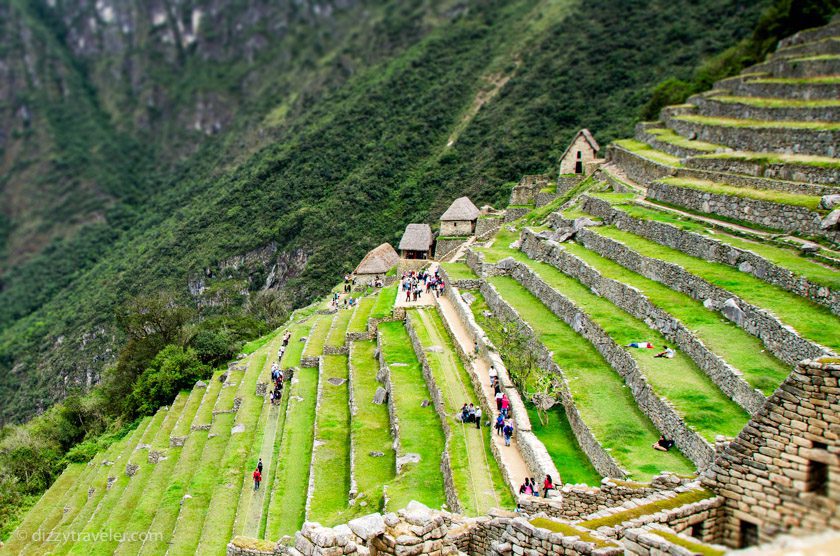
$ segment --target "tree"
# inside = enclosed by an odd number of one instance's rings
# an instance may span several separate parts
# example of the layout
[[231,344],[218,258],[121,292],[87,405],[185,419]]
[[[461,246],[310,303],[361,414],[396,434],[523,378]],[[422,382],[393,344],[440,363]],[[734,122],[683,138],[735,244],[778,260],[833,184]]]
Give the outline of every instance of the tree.
[[153,414],[158,408],[171,402],[180,390],[190,387],[197,381],[209,375],[210,368],[202,363],[193,349],[186,349],[176,345],[170,345],[161,351],[154,359],[149,367],[139,377],[128,400],[127,407],[132,413],[139,416]]

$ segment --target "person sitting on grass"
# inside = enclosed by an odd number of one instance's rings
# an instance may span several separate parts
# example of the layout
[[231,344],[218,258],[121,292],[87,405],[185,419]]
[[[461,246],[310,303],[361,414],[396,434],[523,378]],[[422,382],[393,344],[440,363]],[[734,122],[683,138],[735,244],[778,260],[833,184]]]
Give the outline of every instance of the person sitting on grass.
[[652,448],[656,450],[666,452],[670,450],[675,444],[674,440],[667,439],[664,435],[660,435],[658,441],[652,445]]
[[625,347],[633,348],[648,349],[652,349],[655,347],[649,342],[644,341],[646,342],[632,342],[626,345]]
[[659,353],[654,356],[656,358],[665,358],[670,359],[674,358],[675,354],[675,351],[667,346],[663,346],[663,351]]

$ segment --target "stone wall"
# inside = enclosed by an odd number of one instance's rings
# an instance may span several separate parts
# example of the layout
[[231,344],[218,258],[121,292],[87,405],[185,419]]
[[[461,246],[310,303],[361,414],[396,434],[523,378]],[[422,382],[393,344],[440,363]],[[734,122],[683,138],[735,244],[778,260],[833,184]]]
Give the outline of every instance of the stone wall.
[[825,230],[820,227],[821,215],[804,207],[702,191],[688,187],[682,187],[659,182],[648,183],[647,198],[694,211],[751,223],[772,229],[795,233],[825,237],[835,242],[840,242],[840,233],[830,230]]
[[607,201],[586,195],[582,197],[584,211],[599,217],[606,223],[666,246],[709,261],[723,263],[737,268],[769,283],[828,307],[834,313],[840,315],[840,292],[811,282],[785,268],[778,266],[757,254],[693,232],[683,230],[671,224],[632,217],[627,213],[612,207]]
[[480,239],[488,238],[499,230],[504,220],[502,215],[485,215],[479,217],[476,223],[475,236]]
[[610,144],[607,148],[607,162],[619,166],[624,172],[627,177],[639,184],[647,184],[664,177],[674,175],[676,169],[658,163],[640,156],[615,144]]
[[[516,432],[515,443],[529,469],[529,476],[542,477],[547,474],[560,480],[561,476],[544,445],[533,433],[525,404],[511,380],[505,365],[495,347],[480,326],[476,322],[473,314],[462,297],[458,288],[446,288],[444,295],[452,304],[471,341],[478,346],[480,358],[485,356],[497,371],[500,383],[511,404],[511,413]],[[482,410],[484,415],[495,415],[495,400],[489,400],[482,396]],[[506,479],[513,489],[514,493],[518,492],[518,485],[513,484],[509,472],[505,467],[502,458],[497,454],[494,447],[494,453],[505,474]],[[471,376],[474,381],[478,378],[473,368]],[[474,385],[478,391],[483,393],[483,389]],[[448,322],[444,319],[448,327]]]
[[560,175],[557,180],[556,194],[561,195],[567,193],[579,185],[583,181],[584,177],[579,175],[570,176],[566,175]]
[[[774,180],[787,180],[787,187],[783,182],[775,186],[765,183],[757,188],[768,188],[800,193],[824,195],[833,192],[832,186],[840,182],[840,169],[801,164],[795,162],[773,163],[742,161],[730,158],[701,158],[690,158],[686,164],[690,168],[726,173],[726,180],[733,180],[744,179],[740,176],[763,178]],[[748,182],[736,182],[730,184],[738,186]],[[817,189],[815,184],[826,186]],[[809,184],[811,188],[803,189]]]
[[704,303],[708,307],[721,311],[729,300],[736,305],[737,310],[730,304],[728,309],[721,312],[724,316],[749,333],[761,339],[767,349],[782,361],[793,364],[802,359],[821,356],[831,353],[828,349],[801,338],[795,331],[784,325],[768,311],[752,306],[730,292],[715,286],[701,278],[690,273],[678,265],[641,255],[621,243],[583,228],[576,234],[576,240],[587,248],[643,276],[661,283]]
[[815,130],[786,127],[771,127],[767,128],[724,126],[665,117],[665,125],[684,137],[694,136],[699,140],[752,152],[780,152],[833,157],[837,155],[837,147],[840,143],[840,132],[829,130]]
[[[617,544],[613,544],[595,534],[589,533],[590,538],[597,538],[600,543],[588,540],[583,540],[580,535],[567,535],[537,527],[522,517],[510,519],[500,518],[506,527],[499,540],[492,544],[485,556],[532,556],[589,555],[610,556],[623,554],[623,549]],[[566,525],[569,529],[574,530],[574,526]]]
[[[352,505],[358,493],[358,489],[355,472],[355,453],[356,447],[354,429],[351,424],[350,434],[348,439],[349,445],[350,471],[350,485],[348,497]],[[354,383],[356,372],[352,357],[347,357],[348,377],[347,385],[348,391],[348,405],[351,418],[351,422],[356,417],[358,410],[357,401],[354,394]],[[362,403],[372,403],[372,400],[363,400]]]
[[736,96],[747,96],[813,100],[832,100],[840,98],[840,84],[834,83],[811,83],[759,82],[746,80],[739,76],[721,81],[714,87],[727,90]]
[[534,203],[535,207],[541,207],[549,204],[559,197],[561,193],[554,191],[547,192],[538,192],[534,199]]
[[472,220],[446,221],[441,220],[440,223],[440,236],[468,236],[473,235],[475,229],[476,221]]
[[[716,167],[730,167],[723,159],[707,159],[694,157],[687,160],[687,167],[678,169],[676,176],[693,179],[724,183],[737,187],[773,190],[808,195],[821,196],[835,193],[837,189],[830,186],[819,185],[815,182],[807,182],[789,181],[775,177],[764,177],[748,175],[741,173],[731,173],[735,169],[723,170],[712,169]],[[699,161],[712,161],[719,162],[715,164],[707,164]],[[784,167],[789,170],[785,165],[775,165]],[[709,166],[708,170],[705,166]]]
[[698,112],[705,116],[716,117],[773,121],[783,120],[804,121],[821,121],[825,122],[840,121],[840,107],[836,106],[777,106],[767,107],[735,102],[724,102],[716,100],[714,96],[696,95],[689,99],[689,102],[698,107]]
[[518,219],[527,214],[531,211],[533,207],[525,206],[509,206],[505,212],[504,218],[504,222],[511,222]]
[[318,357],[318,382],[316,399],[315,414],[316,417],[313,421],[313,444],[312,453],[309,466],[309,476],[307,494],[305,506],[305,518],[308,518],[310,514],[310,507],[314,492],[315,484],[315,476],[314,469],[317,452],[319,445],[318,435],[319,431],[317,414],[319,414],[323,396],[324,381],[323,358]]
[[464,244],[469,239],[469,235],[457,238],[438,238],[435,246],[434,257],[436,260],[440,260],[452,253]]
[[665,400],[656,394],[630,354],[619,345],[571,301],[546,283],[535,273],[525,265],[509,259],[510,275],[532,293],[556,315],[592,344],[610,366],[622,376],[630,389],[639,408],[659,430],[674,440],[680,451],[694,463],[701,471],[711,465],[715,450],[705,439],[687,425],[673,407]]
[[533,204],[537,195],[542,187],[541,185],[532,183],[524,185],[521,183],[513,187],[508,205],[526,205]]
[[[596,159],[598,152],[594,150],[585,137],[582,134],[577,136],[573,142],[569,146],[560,161],[559,170],[559,174],[575,174],[577,161],[581,162],[582,166]],[[580,158],[577,157],[580,153]]]
[[840,499],[840,438],[838,434],[838,412],[840,408],[840,359],[804,360],[767,401],[763,409],[752,418],[735,440],[722,450],[705,482],[723,497],[724,526],[723,543],[733,547],[743,547],[747,542],[745,532],[756,526],[755,537],[763,543],[781,534],[804,534],[840,528],[840,515],[837,510]]
[[440,420],[445,437],[445,446],[441,458],[441,470],[444,480],[444,485],[448,508],[456,512],[462,511],[451,468],[450,449],[452,432],[449,420],[451,416],[447,414],[446,406],[427,359],[425,351],[410,320],[406,317],[405,326],[415,353],[421,364],[422,372],[434,406]]
[[530,349],[537,354],[540,368],[552,373],[558,377],[561,383],[561,402],[565,410],[571,428],[581,449],[588,457],[597,471],[603,476],[623,478],[628,475],[603,447],[585,423],[576,407],[563,371],[553,360],[550,353],[538,339],[536,335],[528,324],[524,322],[515,310],[502,298],[491,284],[486,282],[482,284],[481,292],[491,311],[498,317],[506,321],[512,322],[530,338]]
[[386,362],[382,353],[381,336],[377,333],[376,337],[377,345],[376,353],[379,361],[379,370],[376,378],[383,386],[387,393],[387,404],[389,416],[390,431],[393,439],[393,447],[396,457],[396,474],[399,475],[401,468],[399,462],[399,458],[403,455],[400,440],[400,432],[399,419],[396,413],[392,392],[392,387],[390,369]]
[[711,351],[679,320],[653,304],[644,294],[632,287],[605,277],[576,256],[568,252],[555,242],[539,240],[532,232],[524,230],[521,250],[531,258],[548,263],[580,282],[617,306],[661,333],[690,357],[695,363],[723,392],[751,414],[758,410],[766,402],[763,393],[749,385],[740,372]]
[[[698,539],[678,533],[665,526],[655,525],[639,528],[626,530],[621,544],[625,547],[625,554],[632,556],[689,556],[705,554],[718,554],[723,555],[725,551],[724,547],[717,545],[703,544],[704,553],[686,547],[698,545]],[[662,536],[655,534],[658,530],[682,539],[683,543],[678,544],[670,541]]]

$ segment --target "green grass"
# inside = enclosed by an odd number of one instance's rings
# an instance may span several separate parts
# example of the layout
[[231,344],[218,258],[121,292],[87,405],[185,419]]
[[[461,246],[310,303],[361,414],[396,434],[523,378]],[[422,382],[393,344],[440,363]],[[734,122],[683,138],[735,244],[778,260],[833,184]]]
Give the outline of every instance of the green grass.
[[[545,446],[560,474],[560,479],[563,483],[584,484],[591,486],[600,486],[601,477],[580,447],[568,421],[564,408],[559,404],[547,413],[545,426],[540,421],[535,407],[527,402],[527,409],[531,423],[532,431]],[[476,300],[470,306],[477,323],[482,327],[496,347],[504,344],[495,327],[487,326],[487,320],[496,318],[484,316],[489,309],[481,292],[475,291]],[[502,350],[501,355],[506,364],[510,364],[506,353]]]
[[667,128],[649,128],[645,130],[648,134],[654,135],[659,140],[666,143],[672,144],[676,146],[699,151],[712,152],[716,152],[725,148],[724,146],[696,140],[690,140],[678,134],[672,130]]
[[370,317],[374,319],[379,319],[391,316],[396,299],[398,284],[393,284],[393,285],[382,288],[377,296],[376,301],[371,312]]
[[789,248],[779,247],[769,243],[754,241],[711,229],[702,223],[668,212],[633,204],[612,205],[613,207],[636,218],[656,221],[671,224],[683,230],[698,233],[734,247],[750,251],[762,257],[775,264],[807,279],[813,283],[835,289],[840,288],[840,274],[837,269],[829,267],[802,256],[799,251]]
[[645,143],[632,139],[624,139],[613,142],[618,146],[634,153],[641,157],[662,165],[673,167],[681,167],[682,164],[679,158],[658,150]]
[[474,280],[478,278],[471,268],[464,263],[441,263],[440,266],[444,269],[451,280]]
[[780,98],[767,98],[722,95],[709,98],[718,102],[732,104],[745,104],[743,105],[765,108],[817,108],[836,107],[840,106],[840,100],[832,99],[825,99],[807,100]]
[[790,366],[780,361],[762,347],[761,341],[697,301],[686,295],[670,289],[658,282],[648,279],[625,268],[618,264],[576,244],[568,243],[563,246],[571,253],[586,262],[604,276],[638,289],[655,305],[681,321],[706,347],[743,373],[744,380],[768,396],[778,387],[791,370]]
[[581,541],[595,544],[598,548],[618,546],[614,543],[607,540],[595,537],[590,532],[571,524],[561,522],[547,518],[535,518],[529,522],[534,526],[540,528],[547,529],[553,532],[562,534],[564,536],[575,536],[579,537]]
[[305,342],[301,341],[301,338],[306,337],[310,332],[312,325],[316,320],[310,319],[306,322],[292,325],[291,330],[292,334],[286,349],[280,363],[281,368],[286,369],[294,367],[296,368],[300,366],[300,360],[305,346]]
[[[706,374],[702,372],[686,354],[676,349],[676,357],[669,360],[653,358],[655,350],[631,349],[627,351],[633,358],[655,392],[670,401],[687,424],[713,444],[716,435],[737,436],[750,416],[718,388]],[[526,263],[547,284],[564,295],[583,311],[620,346],[636,341],[649,341],[658,346],[671,343],[661,334],[601,297],[594,295],[587,287],[548,264],[530,260]]]
[[354,313],[354,310],[348,309],[340,309],[337,313],[333,321],[332,326],[327,336],[325,345],[335,348],[339,348],[345,345],[346,341],[346,334],[348,327],[348,325]]
[[[468,515],[480,515],[495,507],[511,507],[514,501],[504,483],[498,465],[490,450],[492,427],[476,429],[474,425],[463,424],[454,418],[464,403],[478,404],[478,399],[466,370],[455,349],[452,339],[448,334],[437,310],[409,310],[408,316],[423,349],[436,384],[441,392],[451,433],[449,449],[454,481],[464,513]],[[492,416],[484,414],[482,421],[491,420]],[[436,346],[443,351],[431,351]]]
[[815,304],[795,294],[786,291],[723,264],[705,261],[612,227],[592,228],[595,232],[623,243],[643,255],[681,265],[685,270],[735,294],[750,303],[762,308],[769,310],[783,322],[795,328],[800,335],[834,350],[840,349],[840,325],[836,316],[831,313],[829,309]]
[[317,316],[308,337],[303,353],[303,357],[316,357],[322,354],[326,339],[329,333],[332,321],[336,317],[332,314],[325,314]]
[[840,76],[820,76],[818,77],[792,78],[765,78],[751,79],[748,83],[760,83],[783,84],[799,85],[822,84],[840,84]]
[[270,342],[272,340],[281,332],[281,329],[277,329],[266,335],[246,343],[240,351],[247,355],[253,353]]
[[[393,480],[395,473],[395,453],[393,449],[387,404],[378,405],[371,403],[375,393],[380,384],[376,379],[378,363],[374,356],[376,345],[374,341],[357,341],[350,344],[350,360],[353,372],[351,382],[357,413],[351,418],[351,434],[353,439],[355,452],[354,469],[358,492],[357,505],[363,500],[367,502],[367,510],[371,512],[382,510],[383,498],[383,486]],[[381,457],[371,457],[370,452],[381,452],[385,455]]]
[[357,301],[357,306],[349,323],[347,332],[352,333],[363,333],[368,331],[368,321],[376,301],[376,298],[369,296],[361,298]]
[[835,169],[840,168],[840,160],[834,158],[811,155],[797,154],[773,153],[759,153],[744,151],[734,151],[705,155],[701,155],[695,158],[710,159],[721,159],[755,163],[763,165],[770,164],[793,164]]
[[431,398],[406,330],[401,322],[389,322],[378,325],[383,359],[389,365],[392,385],[391,398],[399,421],[401,450],[398,457],[409,453],[420,454],[420,462],[404,464],[401,472],[393,482],[388,485],[389,510],[396,510],[404,507],[412,500],[416,500],[432,508],[440,508],[446,501],[440,465],[445,439],[433,406],[421,407],[422,402]]
[[[350,418],[348,394],[349,390],[347,382],[348,374],[347,355],[323,355],[319,388],[320,392],[320,403],[316,418],[317,435],[313,458],[314,488],[309,505],[308,520],[315,521],[327,526],[335,525],[335,519],[338,514],[347,508],[350,485]],[[346,380],[340,385],[333,385],[328,381],[333,378]]]
[[697,115],[681,115],[673,117],[674,119],[703,125],[740,128],[763,129],[795,129],[821,131],[835,131],[840,130],[840,123],[812,121],[797,121],[781,120],[771,121],[748,119],[742,119],[719,117],[713,117]]
[[672,509],[688,504],[714,497],[714,493],[705,489],[697,489],[677,494],[676,496],[667,499],[646,504],[607,516],[581,522],[579,525],[593,530],[604,526],[611,527],[642,516],[649,515],[665,510]]
[[723,556],[725,552],[705,544],[691,541],[669,532],[657,529],[651,529],[646,532],[661,537],[669,542],[687,549],[691,552],[696,554],[700,554],[704,556]]
[[647,480],[662,471],[691,473],[695,470],[693,464],[675,450],[665,453],[652,450],[651,445],[659,438],[659,432],[645,415],[639,410],[631,393],[620,376],[607,364],[590,343],[584,340],[570,327],[557,317],[534,296],[511,277],[492,277],[490,281],[504,298],[534,330],[540,340],[553,355],[554,360],[564,371],[577,408],[597,439],[635,480]]
[[285,387],[291,389],[287,415],[280,446],[280,454],[274,483],[271,490],[271,495],[264,538],[277,539],[284,535],[290,535],[299,529],[303,522],[309,479],[309,469],[312,453],[313,437],[318,381],[318,373],[316,369],[304,368],[296,371],[291,384]]
[[693,189],[698,191],[721,195],[725,195],[781,204],[802,207],[812,211],[819,211],[820,197],[774,190],[768,190],[734,186],[710,181],[696,179],[671,177],[658,180],[664,183],[674,186]]
[[[260,504],[252,503],[251,513],[244,530],[249,537],[264,538],[266,530],[271,497],[269,489],[274,485],[277,474],[277,469],[280,463],[280,448],[286,420],[291,388],[287,384],[283,392],[280,404],[270,412],[277,412],[276,418],[270,414],[262,450],[263,458],[268,466],[264,471],[264,484],[256,499]],[[255,519],[255,512],[259,510],[259,521]]]

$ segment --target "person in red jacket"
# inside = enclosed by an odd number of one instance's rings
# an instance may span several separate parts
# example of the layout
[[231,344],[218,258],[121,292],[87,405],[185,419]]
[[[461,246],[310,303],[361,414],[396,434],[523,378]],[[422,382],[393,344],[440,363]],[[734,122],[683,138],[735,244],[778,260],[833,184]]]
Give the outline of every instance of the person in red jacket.
[[254,490],[258,490],[261,480],[261,474],[259,470],[255,469],[252,476],[253,476],[254,482]]

